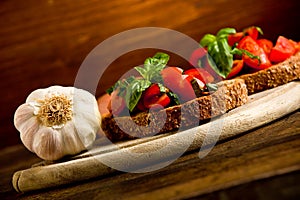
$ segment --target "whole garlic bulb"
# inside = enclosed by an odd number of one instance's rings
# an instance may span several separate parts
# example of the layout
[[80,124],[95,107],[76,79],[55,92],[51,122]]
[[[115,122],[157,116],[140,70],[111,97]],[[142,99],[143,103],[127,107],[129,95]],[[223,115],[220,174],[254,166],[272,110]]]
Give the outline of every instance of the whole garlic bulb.
[[14,116],[14,124],[16,128],[20,133],[21,140],[27,149],[28,149],[44,160],[57,160],[67,155],[74,155],[86,149],[93,144],[96,137],[96,134],[100,127],[101,119],[97,104],[96,98],[91,94],[84,90],[72,87],[52,86],[48,88],[38,89],[34,91],[27,97],[26,102],[18,107]]

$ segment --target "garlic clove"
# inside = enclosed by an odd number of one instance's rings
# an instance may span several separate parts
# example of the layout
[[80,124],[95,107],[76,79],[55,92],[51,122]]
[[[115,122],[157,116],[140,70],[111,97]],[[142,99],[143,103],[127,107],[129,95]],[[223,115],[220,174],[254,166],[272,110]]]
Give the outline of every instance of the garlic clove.
[[36,134],[40,127],[40,125],[36,118],[32,117],[31,118],[27,120],[26,124],[20,128],[20,130],[23,134],[20,135],[21,140],[22,142],[25,146],[27,148],[31,151],[34,152],[33,147],[33,142],[32,138],[34,138]]
[[32,144],[33,149],[36,154],[36,155],[45,160],[57,160],[63,157],[64,155],[64,148],[61,135],[58,131],[53,129],[49,127],[41,126],[39,130],[37,131],[36,136],[33,140],[33,146]]
[[[85,147],[79,135],[81,134],[76,130],[74,122],[71,121],[65,125],[61,131],[62,141],[64,148],[64,154],[67,155],[71,155],[79,153],[84,150],[87,148]],[[70,134],[70,131],[74,132],[72,133],[74,134]]]

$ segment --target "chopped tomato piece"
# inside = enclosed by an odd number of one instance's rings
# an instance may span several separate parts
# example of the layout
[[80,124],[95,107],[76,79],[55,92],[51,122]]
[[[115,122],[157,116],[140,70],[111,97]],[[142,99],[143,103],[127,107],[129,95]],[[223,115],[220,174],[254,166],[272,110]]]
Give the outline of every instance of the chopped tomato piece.
[[108,111],[108,106],[111,102],[111,96],[109,94],[105,94],[97,98],[98,108],[101,115],[104,115],[110,113],[109,109]]
[[244,61],[242,60],[234,60],[233,63],[232,69],[228,76],[225,78],[229,79],[234,77],[242,70],[244,63]]
[[234,34],[229,34],[227,40],[228,40],[228,44],[231,46],[232,46],[236,43],[237,43],[243,38],[244,34],[243,32],[238,32]]
[[168,95],[164,93],[160,96],[154,96],[151,98],[147,100],[146,99],[145,97],[144,105],[146,108],[151,109],[159,109],[163,107],[165,107],[169,105],[171,101]]
[[258,27],[252,26],[248,28],[247,28],[243,31],[245,36],[249,36],[255,40],[257,40],[257,39],[259,35]]
[[120,114],[124,109],[126,104],[125,103],[125,99],[119,96],[118,94],[118,90],[116,90],[111,93],[111,100],[109,104],[108,105],[108,111],[109,109],[111,113],[116,116],[120,115]]
[[273,45],[272,41],[271,41],[267,39],[259,39],[256,41],[260,47],[264,50],[267,55],[269,55],[271,51],[272,47],[273,49]]
[[292,42],[290,42],[290,40],[282,36],[279,36],[274,47],[272,49],[269,58],[270,56],[270,60],[275,63],[281,62],[285,60],[291,56],[296,52],[296,50]]
[[165,86],[178,95],[181,101],[185,102],[190,100],[196,98],[196,96],[192,86],[190,82],[191,78],[190,76],[181,74],[176,67],[170,67],[163,69],[161,72],[163,80]]
[[264,51],[253,38],[249,36],[245,36],[239,43],[237,47],[237,48],[246,50],[247,51],[251,53],[252,55],[260,57],[259,58],[259,59],[255,58],[251,58],[247,55],[245,54],[244,53],[242,57],[244,61],[244,63],[251,67],[255,69],[265,69],[271,66],[271,63],[267,55]]
[[158,84],[152,84],[150,87],[145,90],[143,94],[141,99],[138,104],[137,107],[140,111],[144,111],[151,108],[155,108],[155,109],[168,106],[169,105],[171,101],[168,95],[164,93],[161,92],[159,87]]
[[172,90],[172,88],[176,88],[181,79],[182,74],[183,70],[181,70],[177,67],[166,67],[168,68],[164,68],[161,72],[161,76],[162,74],[163,81],[166,87]]
[[189,61],[190,64],[195,67],[199,67],[198,66],[199,59],[203,58],[206,54],[207,56],[207,52],[205,48],[199,48],[195,50],[194,50],[191,55]]
[[212,83],[214,81],[214,77],[204,69],[202,68],[191,68],[193,69],[189,69],[185,71],[184,70],[184,74],[186,74],[196,78],[200,80],[205,83]]

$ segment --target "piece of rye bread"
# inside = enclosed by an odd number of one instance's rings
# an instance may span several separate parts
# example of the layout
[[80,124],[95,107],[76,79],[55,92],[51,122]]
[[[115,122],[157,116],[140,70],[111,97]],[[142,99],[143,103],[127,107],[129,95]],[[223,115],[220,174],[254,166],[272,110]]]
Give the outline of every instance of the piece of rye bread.
[[217,83],[218,89],[210,95],[200,97],[182,104],[166,108],[158,111],[148,112],[142,112],[130,117],[131,116],[114,117],[111,113],[102,115],[102,131],[110,140],[114,141],[152,136],[158,134],[179,130],[196,126],[214,117],[219,116],[234,108],[235,108],[244,104],[248,101],[248,92],[243,79],[234,79],[232,80],[227,80]]
[[295,80],[299,80],[300,78],[300,51],[294,55],[282,62],[274,65],[268,68],[254,73],[242,75],[237,77],[237,79],[242,79],[244,80],[246,85],[247,85],[248,93],[249,95],[255,93],[269,89],[274,88],[280,85],[282,85]]

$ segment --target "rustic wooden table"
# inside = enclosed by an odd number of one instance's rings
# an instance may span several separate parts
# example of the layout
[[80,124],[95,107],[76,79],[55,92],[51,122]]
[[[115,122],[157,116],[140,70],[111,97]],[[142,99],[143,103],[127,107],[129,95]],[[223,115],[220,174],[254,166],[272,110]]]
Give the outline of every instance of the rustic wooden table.
[[0,199],[7,199],[96,199],[217,199],[296,199],[300,197],[300,185],[299,181],[300,175],[300,112],[299,110],[257,129],[245,133],[229,140],[218,143],[208,155],[201,160],[198,156],[199,151],[188,152],[172,164],[156,171],[145,173],[132,173],[116,172],[108,176],[96,177],[90,180],[43,190],[30,192],[22,194],[15,191],[11,183],[12,176],[15,171],[29,168],[40,161],[37,157],[30,153],[21,145],[8,148],[1,152],[0,157],[1,168],[0,173]]

